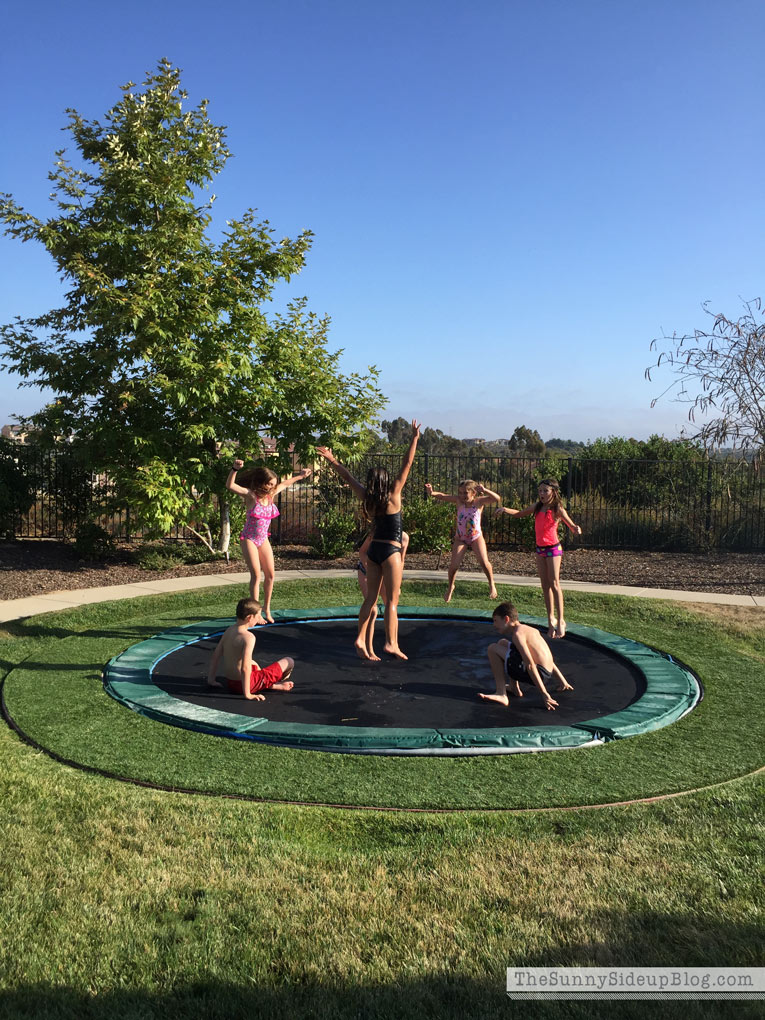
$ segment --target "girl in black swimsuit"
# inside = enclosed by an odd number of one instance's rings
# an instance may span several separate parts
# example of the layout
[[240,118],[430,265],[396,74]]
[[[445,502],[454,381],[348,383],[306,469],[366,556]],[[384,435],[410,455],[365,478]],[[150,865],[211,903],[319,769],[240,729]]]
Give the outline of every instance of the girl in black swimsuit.
[[397,611],[402,575],[401,508],[401,493],[412,466],[420,433],[419,423],[413,420],[410,445],[397,477],[391,482],[386,469],[378,467],[369,469],[365,485],[359,482],[346,467],[336,460],[331,450],[325,447],[317,447],[317,451],[362,500],[365,514],[373,526],[372,537],[367,554],[367,593],[360,610],[358,631],[355,647],[360,658],[380,661],[364,638],[384,580],[385,584],[385,625],[386,639],[384,651],[400,659],[407,659],[398,644],[398,618]]

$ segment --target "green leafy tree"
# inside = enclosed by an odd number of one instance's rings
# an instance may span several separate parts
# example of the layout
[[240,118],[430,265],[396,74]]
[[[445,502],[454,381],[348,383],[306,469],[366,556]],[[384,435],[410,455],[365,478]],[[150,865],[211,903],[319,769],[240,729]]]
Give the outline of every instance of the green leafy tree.
[[[469,451],[468,443],[444,433],[439,429],[428,427],[423,429],[418,446],[419,452],[446,455],[463,455]],[[383,420],[380,426],[387,439],[388,444],[393,448],[407,447],[411,437],[411,422],[399,417],[391,421]]]
[[569,455],[573,456],[578,455],[585,445],[583,442],[555,437],[548,440],[545,445],[548,453],[558,455]]
[[671,440],[659,435],[653,435],[646,441],[619,437],[599,438],[586,445],[575,461],[572,482],[575,491],[598,490],[604,498],[615,505],[670,510],[681,510],[689,493],[702,491],[706,469],[704,449],[700,442],[689,440]]
[[508,447],[512,454],[530,457],[543,457],[546,449],[545,444],[537,430],[532,430],[525,426],[517,426],[508,442]]
[[220,550],[228,546],[228,505],[224,483],[233,449],[259,457],[264,434],[276,438],[279,462],[286,464],[291,447],[302,458],[310,457],[316,438],[344,452],[379,413],[385,401],[376,385],[377,373],[341,375],[336,354],[327,349],[328,320],[307,311],[305,300],[293,301],[283,313],[269,321],[262,309],[278,282],[288,280],[303,267],[312,236],[307,230],[294,239],[276,239],[268,221],[258,222],[252,209],[227,224],[219,243],[208,237],[214,195],[201,196],[230,157],[223,129],[209,121],[206,101],[189,110],[179,71],[164,59],[141,87],[127,83],[121,100],[98,123],[70,110],[68,128],[80,158],[75,166],[61,150],[50,175],[57,212],[46,220],[24,211],[8,194],[2,197],[0,216],[9,235],[45,245],[68,288],[62,307],[2,327],[4,363],[31,385],[49,387],[59,396],[30,421],[49,440],[74,434],[94,464],[110,472],[141,525],[160,535],[179,522],[191,528],[213,549],[210,522],[217,516]]
[[387,439],[388,443],[392,446],[407,445],[411,438],[411,422],[400,416],[393,420],[385,420],[381,421],[380,426]]
[[685,439],[671,439],[655,434],[646,440],[618,437],[599,438],[584,445],[577,456],[584,460],[642,460],[682,462],[697,460],[704,457],[704,449],[702,444],[696,441]]
[[424,428],[418,447],[420,452],[451,456],[463,456],[468,452],[469,448],[466,442],[443,432],[438,429]]

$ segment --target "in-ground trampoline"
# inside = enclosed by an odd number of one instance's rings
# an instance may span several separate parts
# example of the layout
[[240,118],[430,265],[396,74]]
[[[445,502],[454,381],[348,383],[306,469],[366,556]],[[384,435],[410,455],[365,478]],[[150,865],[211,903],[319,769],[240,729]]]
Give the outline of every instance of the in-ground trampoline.
[[[566,639],[553,644],[555,660],[575,691],[554,694],[560,708],[548,713],[536,688],[526,686],[523,699],[511,698],[509,708],[477,698],[478,691],[494,691],[485,648],[497,638],[489,613],[405,607],[400,613],[400,644],[410,658],[405,662],[385,657],[378,663],[361,661],[354,652],[357,607],[279,612],[273,625],[257,628],[256,658],[263,665],[289,654],[296,660],[292,692],[267,691],[265,701],[255,701],[206,685],[209,662],[220,635],[233,619],[210,620],[168,630],[132,647],[110,661],[103,673],[107,693],[137,712],[169,724],[240,739],[313,750],[400,755],[492,754],[592,746],[667,726],[691,710],[702,696],[699,680],[688,668],[668,656],[636,642],[589,627],[570,625]],[[523,622],[541,626],[543,622],[523,617]]]

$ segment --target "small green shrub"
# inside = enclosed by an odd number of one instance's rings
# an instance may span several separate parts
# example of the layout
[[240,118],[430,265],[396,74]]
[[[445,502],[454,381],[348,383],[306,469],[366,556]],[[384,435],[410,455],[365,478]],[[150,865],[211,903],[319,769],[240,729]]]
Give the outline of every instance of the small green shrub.
[[[533,515],[519,519],[508,515],[497,518],[496,522],[495,535],[502,544],[506,543],[526,551],[531,551],[535,549],[535,528]],[[523,509],[515,502],[503,504],[518,509]],[[560,530],[561,536],[564,529],[562,524]],[[485,512],[494,513],[493,509]]]
[[312,552],[320,558],[333,559],[348,553],[351,549],[353,544],[353,539],[357,529],[356,518],[352,513],[346,512],[330,507],[323,512],[317,522]]
[[210,553],[204,545],[189,545],[179,542],[156,545],[142,545],[134,555],[140,569],[151,571],[169,570],[182,565],[203,563],[218,558]]
[[115,552],[115,538],[101,526],[93,522],[84,522],[78,526],[75,534],[74,547],[79,557],[86,560],[97,560],[111,557]]
[[455,505],[442,503],[430,498],[428,499],[418,496],[408,498],[403,506],[403,529],[408,532],[410,537],[409,552],[443,552],[450,549],[455,525]]
[[723,520],[718,519],[723,516],[713,513],[711,517],[712,533],[707,535],[710,545],[714,544],[715,549],[729,551],[751,551],[753,547],[758,548],[756,540],[765,530],[765,510],[754,508],[750,513],[734,514],[729,519],[727,513]]
[[656,520],[641,517],[636,513],[628,513],[613,509],[591,523],[578,519],[584,530],[583,542],[596,548],[610,548],[617,547],[658,551],[671,551],[680,552],[703,547],[703,535],[694,533],[688,522],[682,519]]
[[4,437],[0,437],[0,536],[11,540],[15,538],[16,531],[20,528],[23,517],[34,501],[31,482],[18,460],[18,452],[12,443]]

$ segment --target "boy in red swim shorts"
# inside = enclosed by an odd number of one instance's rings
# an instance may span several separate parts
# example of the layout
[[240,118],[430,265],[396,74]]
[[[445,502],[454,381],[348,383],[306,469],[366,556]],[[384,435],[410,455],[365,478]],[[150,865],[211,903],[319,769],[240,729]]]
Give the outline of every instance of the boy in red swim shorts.
[[239,600],[236,610],[236,622],[224,632],[216,648],[210,666],[207,682],[209,687],[224,687],[217,679],[218,668],[222,657],[224,675],[231,693],[241,693],[249,700],[266,700],[262,691],[269,690],[290,691],[294,685],[289,678],[294,668],[294,660],[290,657],[285,657],[263,668],[252,658],[256,640],[251,628],[263,623],[260,604],[253,598]]

